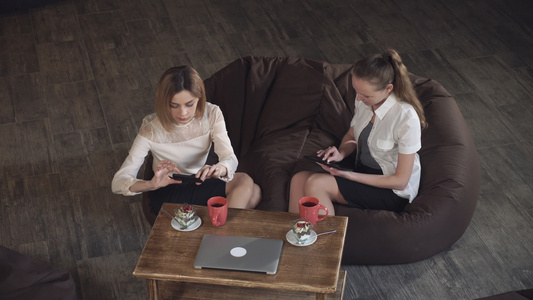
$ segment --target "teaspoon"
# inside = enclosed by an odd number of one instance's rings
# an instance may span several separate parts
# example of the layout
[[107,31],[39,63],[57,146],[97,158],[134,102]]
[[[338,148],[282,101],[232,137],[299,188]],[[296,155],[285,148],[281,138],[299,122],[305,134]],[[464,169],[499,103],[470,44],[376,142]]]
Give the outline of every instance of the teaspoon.
[[332,231],[328,231],[316,234],[316,236],[318,236],[322,235],[336,232],[336,230],[330,230]]

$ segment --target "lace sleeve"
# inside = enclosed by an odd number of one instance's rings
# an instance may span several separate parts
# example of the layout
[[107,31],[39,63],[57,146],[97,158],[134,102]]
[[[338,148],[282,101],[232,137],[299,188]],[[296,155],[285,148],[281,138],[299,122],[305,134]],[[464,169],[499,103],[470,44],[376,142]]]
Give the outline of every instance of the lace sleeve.
[[229,136],[228,136],[224,119],[222,112],[218,106],[214,105],[211,105],[206,108],[210,109],[209,116],[209,121],[211,129],[211,136],[213,140],[214,144],[214,150],[217,155],[219,159],[219,164],[220,164],[226,167],[228,171],[225,177],[221,178],[223,180],[228,181],[232,180],[238,165],[238,160],[234,153]]
[[116,173],[112,181],[112,189],[113,193],[129,196],[140,194],[131,192],[129,188],[136,182],[139,181],[136,177],[140,168],[144,163],[144,159],[150,149],[149,141],[138,134],[133,143],[128,155],[121,167]]

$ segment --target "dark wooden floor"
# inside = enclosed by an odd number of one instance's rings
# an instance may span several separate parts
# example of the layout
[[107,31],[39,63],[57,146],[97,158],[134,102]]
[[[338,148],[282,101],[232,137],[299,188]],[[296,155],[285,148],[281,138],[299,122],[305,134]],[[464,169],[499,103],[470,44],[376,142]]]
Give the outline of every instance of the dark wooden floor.
[[124,159],[142,118],[153,110],[154,86],[162,71],[173,65],[192,64],[206,78],[236,58],[243,56],[298,56],[338,63],[352,63],[363,56],[392,47],[400,51],[411,72],[438,80],[455,96],[476,141],[482,166],[482,187],[476,212],[470,226],[462,238],[447,251],[419,263],[391,266],[343,266],[349,272],[345,299],[472,299],[518,289],[533,288],[533,121],[533,2],[529,0],[343,0],[267,0],[234,1],[226,0],[88,0],[48,1],[42,7],[35,1],[19,1],[19,11],[9,10],[5,0],[0,15],[0,244],[70,271],[75,279],[80,299],[146,299],[145,282],[131,276],[149,230],[140,210],[140,197],[129,198],[111,194],[110,187],[111,178]]

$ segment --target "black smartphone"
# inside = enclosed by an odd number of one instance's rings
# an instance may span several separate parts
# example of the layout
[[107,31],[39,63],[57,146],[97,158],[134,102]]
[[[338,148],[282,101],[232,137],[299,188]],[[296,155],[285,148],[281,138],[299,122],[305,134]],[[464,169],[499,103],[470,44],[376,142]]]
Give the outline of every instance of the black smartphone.
[[316,162],[326,166],[334,168],[339,170],[348,171],[352,171],[354,170],[344,167],[343,167],[338,164],[334,162],[329,162],[329,163],[321,158],[322,157],[311,156],[305,155],[304,158],[309,159]]
[[171,178],[175,180],[179,180],[183,182],[199,182],[199,183],[203,182],[200,178],[196,178],[195,175],[189,175],[179,174],[173,173],[175,174],[172,174]]

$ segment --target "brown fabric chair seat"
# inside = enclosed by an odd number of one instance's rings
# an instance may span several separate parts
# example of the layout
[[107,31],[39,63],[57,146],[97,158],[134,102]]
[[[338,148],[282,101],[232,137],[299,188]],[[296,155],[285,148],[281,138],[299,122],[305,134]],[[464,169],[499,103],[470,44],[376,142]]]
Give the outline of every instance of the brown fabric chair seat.
[[[238,59],[205,80],[208,101],[219,105],[224,114],[230,139],[239,161],[238,171],[247,172],[262,189],[262,200],[257,209],[287,211],[290,180],[295,173],[302,170],[322,171],[319,166],[304,159],[303,155],[312,155],[319,149],[338,144],[347,130],[353,114],[355,93],[351,85],[351,64],[333,64],[305,59],[288,57],[247,57]],[[414,262],[434,255],[448,248],[461,237],[471,220],[476,204],[480,186],[480,170],[477,153],[468,129],[453,97],[439,84],[433,80],[412,75],[411,79],[424,106],[429,127],[422,132],[422,148],[419,152],[422,165],[422,175],[419,195],[400,213],[363,210],[336,205],[336,214],[350,217],[343,259],[344,264],[390,264]]]
[[0,245],[0,299],[7,300],[11,299],[16,300],[47,300],[51,299],[62,300],[73,300],[77,299],[74,281],[69,272],[61,270],[55,267],[4,247]]

